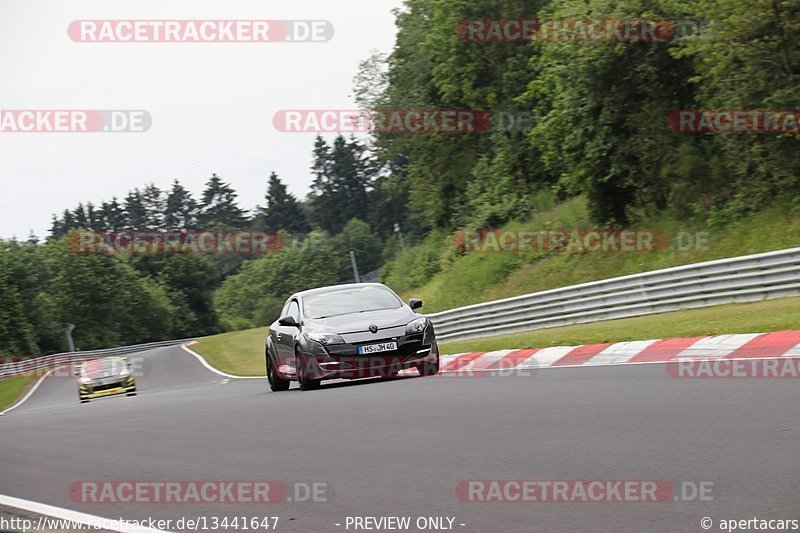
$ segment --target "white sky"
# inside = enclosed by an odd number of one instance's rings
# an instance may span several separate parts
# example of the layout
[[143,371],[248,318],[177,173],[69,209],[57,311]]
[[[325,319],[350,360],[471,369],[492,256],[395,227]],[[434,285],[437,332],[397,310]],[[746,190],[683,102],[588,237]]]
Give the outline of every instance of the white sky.
[[[91,200],[95,205],[152,181],[164,190],[176,177],[197,196],[213,171],[220,175],[238,191],[241,207],[249,209],[263,202],[267,175],[275,170],[298,198],[305,195],[311,180],[309,170],[314,133],[283,133],[273,130],[272,117],[278,109],[352,109],[351,89],[358,63],[374,49],[389,53],[394,43],[395,28],[391,9],[401,6],[401,0],[297,0],[280,2],[273,0],[69,0],[0,0],[0,109],[144,109],[153,116],[153,127],[145,133],[0,133],[0,237],[26,238],[30,229],[43,238],[50,226],[51,215]],[[319,19],[332,21],[335,37],[326,43],[75,43],[67,37],[67,27],[75,19]]]

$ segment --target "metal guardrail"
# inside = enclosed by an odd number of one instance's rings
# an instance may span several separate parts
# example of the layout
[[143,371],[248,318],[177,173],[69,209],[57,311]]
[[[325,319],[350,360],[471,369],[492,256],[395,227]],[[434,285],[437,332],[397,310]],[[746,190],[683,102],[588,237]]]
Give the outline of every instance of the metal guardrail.
[[586,283],[458,308],[428,315],[436,329],[437,339],[441,341],[453,341],[567,325],[730,303],[762,300],[800,294],[800,247],[777,251],[698,263]]
[[23,358],[17,362],[7,362],[0,365],[0,379],[8,377],[45,371],[69,363],[85,359],[128,354],[161,347],[166,347],[184,343],[194,339],[182,339],[163,341],[106,349],[62,353],[44,356]]

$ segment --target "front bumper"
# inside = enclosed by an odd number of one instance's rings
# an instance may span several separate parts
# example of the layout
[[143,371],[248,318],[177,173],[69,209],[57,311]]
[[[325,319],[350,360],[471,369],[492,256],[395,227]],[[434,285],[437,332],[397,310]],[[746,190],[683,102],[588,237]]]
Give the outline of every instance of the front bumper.
[[117,380],[109,381],[95,382],[88,384],[83,384],[79,383],[78,389],[80,399],[92,399],[107,396],[132,392],[136,390],[135,380],[133,376],[127,376]]
[[[386,377],[394,375],[403,370],[417,367],[425,363],[434,363],[438,358],[438,348],[431,331],[424,333],[379,339],[366,338],[361,342],[324,346],[318,343],[309,341],[302,346],[303,358],[303,374],[311,379],[352,379],[374,377]],[[392,341],[397,342],[398,347],[396,351],[364,355],[358,353],[358,346]]]

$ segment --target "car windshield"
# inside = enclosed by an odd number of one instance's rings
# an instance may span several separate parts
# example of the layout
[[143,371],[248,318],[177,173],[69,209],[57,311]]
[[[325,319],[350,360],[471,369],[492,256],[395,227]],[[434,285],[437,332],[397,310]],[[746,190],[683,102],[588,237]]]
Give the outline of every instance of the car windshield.
[[86,363],[81,370],[81,375],[89,377],[95,376],[117,374],[121,372],[121,370],[127,366],[126,362],[124,360],[116,358],[107,359],[93,360]]
[[305,315],[313,319],[318,319],[354,313],[400,308],[403,304],[390,290],[377,286],[370,286],[339,290],[306,297],[303,304]]

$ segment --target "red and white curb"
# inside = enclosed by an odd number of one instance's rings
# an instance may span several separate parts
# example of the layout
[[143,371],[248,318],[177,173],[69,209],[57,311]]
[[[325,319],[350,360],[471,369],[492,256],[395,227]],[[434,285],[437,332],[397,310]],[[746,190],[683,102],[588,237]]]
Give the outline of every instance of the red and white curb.
[[465,353],[441,355],[440,371],[444,373],[462,373],[517,369],[536,369],[552,367],[574,367],[663,363],[692,360],[785,358],[800,357],[800,330],[755,334],[737,334],[701,337],[678,338],[599,344]]

